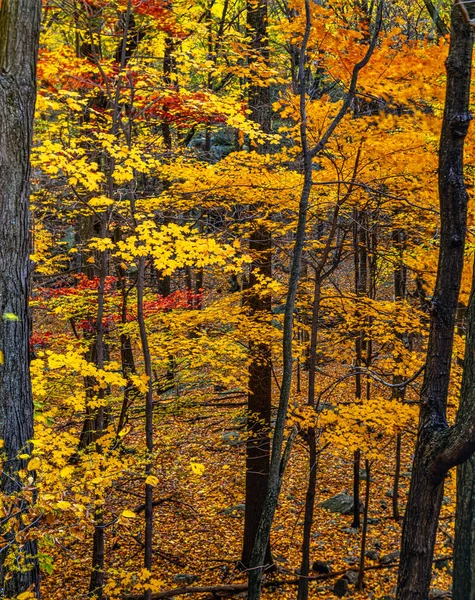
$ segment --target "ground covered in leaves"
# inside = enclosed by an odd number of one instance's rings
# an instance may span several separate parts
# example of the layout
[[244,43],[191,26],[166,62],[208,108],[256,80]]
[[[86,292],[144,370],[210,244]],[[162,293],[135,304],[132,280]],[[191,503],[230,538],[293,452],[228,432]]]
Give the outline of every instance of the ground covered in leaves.
[[[244,518],[245,395],[219,392],[204,402],[178,396],[175,389],[166,399],[156,403],[155,414],[157,449],[153,473],[157,479],[154,491],[154,589],[158,592],[186,586],[201,586],[245,583],[245,575],[236,568],[240,555]],[[322,442],[319,459],[316,507],[312,538],[311,560],[324,562],[331,572],[318,578],[314,570],[309,597],[327,599],[338,597],[333,592],[335,584],[348,571],[357,571],[361,545],[361,529],[351,529],[352,516],[327,511],[319,504],[339,493],[352,493],[353,453]],[[106,501],[106,557],[108,593],[111,599],[140,589],[140,566],[143,550],[143,481],[127,468],[112,475]],[[372,461],[365,582],[364,591],[356,591],[351,573],[347,598],[390,598],[396,584],[401,525],[392,518],[392,496],[395,440],[385,438],[381,443],[381,459]],[[295,444],[287,470],[272,533],[272,545],[277,571],[266,578],[267,582],[276,580],[275,586],[265,588],[264,597],[296,597],[295,583],[301,558],[301,545],[308,462],[305,440],[300,436]],[[66,510],[61,513],[63,527],[43,539],[43,553],[46,541],[53,567],[43,580],[44,597],[53,600],[87,597],[92,548],[90,523],[78,521],[76,514]],[[448,479],[440,525],[433,582],[434,596],[450,589],[455,490],[453,477]],[[402,514],[410,479],[410,464],[413,435],[406,433],[403,437],[400,510]],[[122,450],[126,466],[142,444],[141,434],[133,431],[125,437]],[[366,483],[361,481],[362,498]],[[62,496],[67,504],[67,492]]]

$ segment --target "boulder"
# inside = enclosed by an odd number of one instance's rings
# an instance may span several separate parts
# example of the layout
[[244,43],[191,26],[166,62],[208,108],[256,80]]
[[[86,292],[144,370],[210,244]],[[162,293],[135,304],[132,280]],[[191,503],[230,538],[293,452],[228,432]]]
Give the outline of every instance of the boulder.
[[344,578],[339,578],[335,583],[332,590],[335,595],[340,598],[346,596],[347,593],[349,588],[349,584],[348,580]]
[[350,570],[343,575],[343,578],[347,580],[349,583],[355,585],[358,579],[358,574],[356,571]]
[[[329,512],[338,513],[345,515],[352,514],[354,506],[354,499],[351,495],[344,493],[340,493],[322,502],[319,506],[329,511]],[[360,512],[363,512],[364,508],[362,503],[360,501]]]
[[174,583],[184,586],[188,586],[191,585],[196,582],[199,578],[199,576],[191,574],[179,573],[181,574],[176,574],[173,578]]
[[317,573],[320,574],[327,574],[331,573],[332,569],[330,565],[327,562],[319,560],[315,560],[312,566],[312,570]]

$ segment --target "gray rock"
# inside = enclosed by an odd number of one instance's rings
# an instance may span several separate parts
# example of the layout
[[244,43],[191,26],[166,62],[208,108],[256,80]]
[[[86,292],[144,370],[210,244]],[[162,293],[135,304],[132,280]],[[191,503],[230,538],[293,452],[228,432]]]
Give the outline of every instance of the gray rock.
[[429,591],[429,597],[428,595],[429,600],[443,599],[450,598],[452,594],[448,591],[444,591],[439,589],[434,588]]
[[377,518],[368,518],[368,524],[378,525],[381,521],[381,519]]
[[242,516],[244,514],[245,510],[245,504],[237,504],[237,505],[225,508],[219,511],[220,513],[234,518],[238,518]]
[[356,584],[356,583],[358,579],[358,573],[355,571],[352,570],[347,572],[343,575],[343,578],[347,580],[350,584]]
[[375,561],[380,559],[380,553],[376,550],[372,549],[365,551],[365,557],[366,557],[371,560]]
[[442,505],[447,505],[451,504],[451,498],[447,496],[443,496]]
[[359,529],[358,528],[346,527],[342,529],[343,532],[351,535],[355,535],[359,533]]
[[199,576],[191,574],[187,574],[181,573],[182,574],[177,574],[173,577],[173,581],[178,584],[186,586],[190,585],[197,581],[199,578]]
[[380,559],[380,563],[384,565],[386,565],[391,564],[399,559],[400,553],[399,551],[395,551],[381,557]]
[[[354,505],[354,501],[353,496],[349,495],[345,493],[340,493],[322,502],[319,506],[329,511],[329,512],[338,513],[345,515],[352,514]],[[360,501],[360,512],[363,512],[364,507]]]
[[238,431],[229,431],[231,432],[227,432],[223,433],[221,439],[222,439],[222,443],[226,445],[233,446],[231,447],[237,446],[241,443],[241,439],[240,434]]
[[332,590],[335,595],[340,598],[346,596],[347,593],[349,588],[349,583],[347,579],[343,578],[337,580],[334,585]]
[[393,498],[394,494],[393,490],[391,489],[387,491],[386,490],[385,496],[391,498]]

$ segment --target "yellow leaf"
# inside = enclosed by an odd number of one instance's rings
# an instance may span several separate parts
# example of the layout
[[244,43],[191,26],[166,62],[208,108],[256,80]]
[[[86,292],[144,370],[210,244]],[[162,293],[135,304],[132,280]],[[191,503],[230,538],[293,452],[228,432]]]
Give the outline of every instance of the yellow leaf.
[[200,475],[200,476],[204,473],[205,469],[205,467],[203,464],[194,462],[191,462],[190,464],[192,471],[195,475]]
[[29,454],[23,453],[18,456],[18,458],[19,458],[23,460],[25,460],[29,458],[30,456]]
[[3,317],[6,320],[17,321],[20,319],[15,314],[11,313],[5,313],[4,312]]
[[127,509],[122,512],[122,516],[128,518],[137,518],[137,517],[136,513],[130,510]]
[[89,263],[93,263],[95,262],[95,258],[92,256],[88,258],[86,262]]
[[60,501],[55,505],[61,510],[66,510],[70,508],[71,507],[71,503],[67,501]]
[[0,448],[3,448],[4,446],[4,441],[2,438],[0,441]]
[[150,475],[146,478],[145,483],[152,486],[156,486],[159,482],[158,478],[156,476]]
[[60,476],[63,478],[67,478],[74,470],[74,468],[70,466],[66,466],[68,467],[64,467],[60,472]]
[[0,349],[0,364],[4,364],[4,355],[2,351]]
[[40,459],[35,457],[30,460],[27,466],[27,469],[30,471],[38,469],[40,467],[41,463]]
[[32,592],[28,591],[27,591],[20,594],[16,597],[16,600],[34,600],[35,596]]

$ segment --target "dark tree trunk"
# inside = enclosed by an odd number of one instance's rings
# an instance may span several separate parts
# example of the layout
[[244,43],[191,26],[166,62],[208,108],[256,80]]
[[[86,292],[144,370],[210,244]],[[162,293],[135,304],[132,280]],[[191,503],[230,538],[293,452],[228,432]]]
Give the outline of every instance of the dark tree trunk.
[[[270,456],[270,429],[272,390],[272,374],[270,345],[265,343],[249,345],[252,359],[249,371],[248,420],[247,428],[249,433],[246,449],[246,491],[244,537],[241,561],[243,567],[249,567],[257,529],[259,524],[267,491]],[[251,234],[249,248],[253,256],[250,274],[250,288],[247,294],[246,303],[251,315],[260,315],[270,320],[271,316],[271,296],[253,292],[253,287],[257,282],[257,275],[272,276],[272,241],[270,233],[265,226],[257,226]],[[247,6],[247,28],[251,37],[250,50],[252,54],[249,61],[251,65],[259,54],[266,62],[269,58],[269,50],[267,36],[267,0],[256,3],[250,1]],[[264,132],[269,133],[271,128],[270,87],[250,85],[248,100],[251,113],[250,118],[258,124]],[[266,552],[265,563],[269,568],[273,564],[269,541]],[[265,151],[265,145],[256,148],[260,152]]]
[[432,559],[443,492],[443,483],[447,469],[466,459],[457,446],[460,441],[457,431],[449,432],[447,428],[446,411],[456,313],[463,263],[466,226],[467,195],[463,174],[463,146],[471,117],[468,113],[473,39],[471,30],[463,21],[458,9],[453,6],[450,50],[447,62],[447,91],[439,154],[439,190],[441,223],[440,250],[436,286],[432,301],[430,332],[424,381],[421,393],[421,405],[418,435],[409,496],[404,520],[397,596],[397,600],[426,600],[430,586]]
[[358,579],[356,586],[357,590],[364,590],[364,578],[365,558],[368,524],[368,523],[370,492],[371,476],[371,462],[367,460],[365,461],[366,477],[365,500],[363,527],[360,555]]
[[[354,229],[353,233],[354,255],[355,279],[355,292],[358,297],[366,295],[368,274],[367,263],[368,258],[366,228],[367,230],[367,220],[365,211],[360,211],[354,208]],[[360,450],[355,450],[353,458],[353,494],[354,500],[353,519],[351,527],[355,528],[359,528],[361,524],[360,519],[360,478],[361,456]],[[362,396],[362,382],[361,369],[363,358],[363,353],[365,333],[363,329],[358,332],[355,342],[355,366],[356,370],[355,379],[355,398],[356,402],[361,402]]]
[[[29,326],[28,303],[29,290],[30,218],[29,204],[30,186],[30,156],[36,89],[36,72],[41,6],[40,0],[3,0],[0,6],[0,439],[4,440],[4,455],[1,490],[5,494],[18,494],[18,509],[20,513],[28,511],[28,504],[21,494],[22,484],[17,472],[26,468],[26,461],[19,459],[17,455],[31,452],[29,441],[33,436],[33,405],[29,369]],[[2,567],[0,577],[4,596],[10,599],[34,585],[39,596],[39,578],[36,542],[31,539],[19,548],[14,544],[0,553],[0,564],[4,564],[8,552],[18,551],[21,569],[8,572]],[[15,540],[15,528],[12,521],[12,530],[6,534],[10,541]]]

